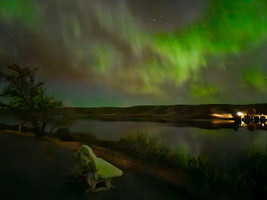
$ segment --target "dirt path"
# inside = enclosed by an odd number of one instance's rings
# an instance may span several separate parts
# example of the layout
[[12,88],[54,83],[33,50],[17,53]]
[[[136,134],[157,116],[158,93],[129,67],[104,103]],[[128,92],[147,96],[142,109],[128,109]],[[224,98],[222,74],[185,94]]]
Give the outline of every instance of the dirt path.
[[181,192],[177,188],[166,183],[161,180],[154,178],[142,173],[133,171],[127,171],[123,169],[124,175],[112,181],[114,188],[109,191],[93,194],[84,194],[81,190],[83,183],[78,179],[70,178],[74,171],[75,159],[73,151],[62,148],[50,142],[43,140],[38,140],[33,138],[0,132],[0,199],[88,199],[173,199],[185,199]]

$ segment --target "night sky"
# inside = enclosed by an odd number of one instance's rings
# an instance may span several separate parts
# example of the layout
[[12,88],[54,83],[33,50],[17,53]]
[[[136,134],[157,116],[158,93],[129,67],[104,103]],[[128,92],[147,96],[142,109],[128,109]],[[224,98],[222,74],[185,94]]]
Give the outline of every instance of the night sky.
[[38,68],[38,78],[45,81],[48,93],[62,100],[66,106],[125,106],[155,104],[186,104],[231,103],[239,104],[250,103],[267,103],[267,97],[267,0],[261,0],[0,0],[0,66],[2,71],[6,65],[15,63],[20,65]]

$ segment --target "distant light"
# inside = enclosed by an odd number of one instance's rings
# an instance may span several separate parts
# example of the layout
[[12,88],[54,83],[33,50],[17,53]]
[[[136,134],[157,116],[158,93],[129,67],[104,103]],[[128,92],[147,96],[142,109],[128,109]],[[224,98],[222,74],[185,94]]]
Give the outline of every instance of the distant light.
[[238,111],[237,116],[241,116],[240,117],[244,114],[242,112],[239,112]]

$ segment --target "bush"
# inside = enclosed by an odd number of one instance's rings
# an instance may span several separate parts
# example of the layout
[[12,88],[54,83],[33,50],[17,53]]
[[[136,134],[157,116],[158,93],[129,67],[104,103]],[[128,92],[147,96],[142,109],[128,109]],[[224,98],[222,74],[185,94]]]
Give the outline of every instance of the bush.
[[149,136],[146,132],[141,132],[132,135],[128,135],[124,138],[119,141],[119,143],[120,147],[136,160],[139,161],[161,164],[167,160],[170,152],[168,148],[159,142],[156,137]]
[[79,142],[88,145],[98,145],[100,142],[94,135],[88,132],[86,133],[71,133],[70,129],[66,128],[61,128],[57,130],[55,134],[50,134],[50,136],[57,138],[62,141],[68,141]]
[[185,182],[189,184],[190,188],[198,192],[205,192],[202,194],[214,194],[220,191],[226,191],[235,194],[247,194],[259,196],[260,195],[266,195],[267,191],[267,173],[266,169],[267,163],[267,155],[266,151],[258,151],[251,153],[244,153],[238,160],[238,162],[233,167],[226,158],[221,161],[225,164],[220,166],[214,163],[205,156],[201,155],[196,156],[177,152],[172,154],[169,149],[158,141],[157,138],[149,135],[145,132],[139,132],[139,133],[127,136],[119,141],[120,152],[121,151],[125,152],[137,161],[157,165],[163,166],[174,169],[179,169],[184,176]]
[[217,190],[223,191],[227,191],[238,195],[242,194],[246,194],[257,199],[263,196],[267,197],[267,173],[266,169],[267,163],[267,155],[266,151],[261,151],[257,150],[256,152],[248,153],[243,153],[243,154],[237,164],[231,167],[230,163],[225,160],[223,161],[225,162],[224,166],[219,166],[213,163],[203,156],[198,156],[196,157],[187,155],[179,155],[176,164],[182,168],[185,174],[185,178],[198,188],[202,188],[204,192],[205,191],[213,191],[215,194]]
[[266,169],[267,163],[267,155],[266,151],[255,151],[257,152],[248,153],[243,155],[242,159],[236,167],[229,170],[229,174],[231,178],[229,180],[229,184],[230,182],[235,191],[242,192],[247,192],[264,195],[263,194],[267,195],[267,173]]
[[0,130],[4,130],[9,128],[9,126],[5,124],[1,123],[0,124]]
[[72,135],[73,141],[75,141],[86,144],[87,145],[97,145],[99,142],[97,138],[91,133],[87,132],[88,133],[73,133]]
[[55,137],[63,141],[73,141],[73,137],[69,128],[60,128],[56,131],[55,136]]

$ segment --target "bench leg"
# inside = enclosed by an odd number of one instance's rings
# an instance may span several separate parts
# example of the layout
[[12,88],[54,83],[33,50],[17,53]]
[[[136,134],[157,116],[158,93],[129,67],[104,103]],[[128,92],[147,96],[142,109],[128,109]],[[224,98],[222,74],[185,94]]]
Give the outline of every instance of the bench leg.
[[[87,182],[89,186],[88,190],[86,191],[87,193],[90,192],[98,192],[103,191],[110,190],[112,186],[111,183],[111,179],[103,180],[100,181],[94,180],[88,177],[87,180]],[[105,184],[105,186],[104,187],[100,187],[96,188],[97,183],[101,183],[99,182],[104,182]]]
[[112,185],[111,184],[111,179],[107,179],[106,181],[105,179],[105,183],[107,190],[111,189]]
[[87,178],[87,182],[89,186],[88,190],[85,192],[94,192],[95,190],[95,186],[96,188],[97,181],[93,180],[95,179],[90,175],[88,175]]

